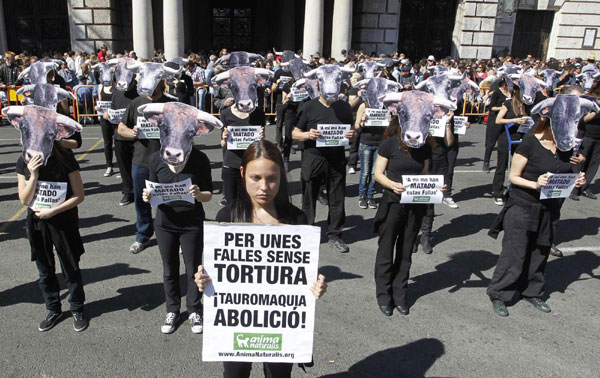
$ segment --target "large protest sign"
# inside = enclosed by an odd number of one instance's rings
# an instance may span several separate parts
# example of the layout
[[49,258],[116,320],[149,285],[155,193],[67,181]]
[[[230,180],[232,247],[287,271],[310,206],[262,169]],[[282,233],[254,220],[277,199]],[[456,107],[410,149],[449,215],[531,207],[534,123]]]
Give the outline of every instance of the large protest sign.
[[365,126],[389,126],[388,116],[389,112],[387,109],[380,109],[366,108],[365,111],[366,115]]
[[33,210],[54,208],[60,205],[66,200],[67,186],[67,182],[58,182],[38,181],[34,197],[29,206]]
[[402,180],[406,191],[402,193],[400,203],[411,204],[419,203],[419,204],[442,203],[443,195],[441,189],[444,183],[444,175],[403,175]]
[[432,118],[430,122],[429,129],[429,134],[434,137],[444,137],[445,135],[446,129],[446,125],[448,118],[447,116],[441,116],[443,117],[436,118]]
[[524,117],[520,117],[525,120],[525,123],[520,125],[517,131],[517,132],[525,134],[533,127],[535,122],[534,121],[532,118],[533,117],[525,116]]
[[228,150],[245,150],[253,142],[259,139],[259,135],[262,127],[260,126],[228,126],[227,129],[228,130],[227,147]]
[[322,136],[316,140],[316,147],[336,147],[345,146],[349,145],[349,139],[344,136],[350,129],[350,124],[317,124],[317,130],[321,132]]
[[186,179],[186,180],[174,183],[163,184],[145,180],[146,188],[151,193],[150,201],[150,205],[154,207],[164,203],[175,201],[186,201],[194,204],[194,200],[192,196],[189,192],[189,189],[192,184],[190,178]]
[[116,124],[118,125],[123,117],[126,111],[126,108],[118,109],[109,109],[111,108],[107,109],[107,110],[109,117],[109,122],[112,124]]
[[303,101],[309,97],[308,91],[307,90],[293,87],[291,89],[292,102],[299,102]]
[[103,113],[110,109],[111,105],[111,101],[97,101],[96,104],[96,106],[98,106],[97,114],[99,115],[103,115]]
[[204,294],[204,326],[202,360],[207,361],[286,362],[295,363],[310,362],[312,358],[315,305],[315,298],[310,289],[317,279],[320,237],[320,228],[312,226],[293,225],[220,224],[204,222],[204,267],[212,282],[206,288]]
[[549,177],[547,185],[540,189],[540,199],[563,198],[568,197],[571,193],[576,184],[577,179],[579,175],[577,173],[567,174],[556,174],[548,173]]
[[458,135],[465,135],[467,127],[468,117],[464,116],[455,116],[453,117],[454,121],[454,133]]
[[138,116],[136,125],[138,128],[138,139],[160,139],[160,129],[155,125],[142,116]]

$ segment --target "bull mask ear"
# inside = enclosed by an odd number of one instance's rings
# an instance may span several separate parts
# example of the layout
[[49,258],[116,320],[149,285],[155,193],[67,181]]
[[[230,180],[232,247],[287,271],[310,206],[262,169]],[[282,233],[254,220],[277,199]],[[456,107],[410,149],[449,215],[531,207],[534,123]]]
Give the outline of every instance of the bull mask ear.
[[36,85],[34,84],[28,84],[30,85],[26,85],[18,89],[16,92],[17,95],[22,95],[27,97],[31,97],[32,93],[35,88]]
[[81,132],[83,128],[82,125],[77,122],[71,118],[67,116],[61,114],[55,113],[57,114],[56,123],[56,129],[57,127],[55,139],[58,140],[70,137],[76,132]]
[[556,99],[556,97],[552,97],[544,100],[539,103],[532,108],[531,113],[540,115],[545,116],[551,111],[553,106]]
[[57,90],[58,100],[61,101],[65,99],[77,100],[76,99],[76,98],[72,92],[65,90],[61,88],[57,88]]
[[595,101],[591,101],[587,99],[579,97],[581,112],[581,116],[583,116],[591,112],[599,113],[600,108],[598,105]]
[[9,106],[2,109],[2,114],[6,116],[11,124],[17,129],[21,127],[23,119],[24,107],[25,106]]
[[159,120],[162,116],[164,109],[165,103],[150,103],[142,105],[137,108],[138,113],[143,114],[146,119],[150,122],[157,126],[159,122]]
[[371,79],[365,79],[356,83],[353,87],[356,87],[360,89],[364,89],[368,84],[370,80]]
[[134,72],[138,72],[142,65],[142,63],[137,61],[131,62],[128,61],[125,66],[127,70]]
[[388,109],[393,115],[397,114],[399,106],[399,102],[402,102],[403,92],[390,92],[380,97],[379,100],[383,103],[384,107]]
[[266,80],[274,75],[274,72],[263,68],[255,68],[254,71],[257,80],[257,84],[259,85],[263,85]]
[[208,113],[203,111],[197,110],[196,135],[200,135],[211,131],[215,128],[222,128],[223,126],[222,122],[217,118]]
[[226,85],[229,79],[229,71],[225,71],[220,73],[215,76],[212,77],[211,81],[213,85]]

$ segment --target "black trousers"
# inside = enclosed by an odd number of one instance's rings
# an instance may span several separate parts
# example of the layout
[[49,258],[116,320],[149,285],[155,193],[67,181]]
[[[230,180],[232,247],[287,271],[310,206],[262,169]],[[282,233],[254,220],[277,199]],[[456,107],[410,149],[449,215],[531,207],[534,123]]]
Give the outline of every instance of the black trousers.
[[501,134],[504,129],[504,125],[499,125],[495,123],[496,116],[488,116],[488,122],[486,126],[485,143],[484,162],[489,163],[493,149],[497,142]]
[[277,117],[276,122],[276,144],[281,148],[283,148],[283,135],[282,131],[284,123],[284,115],[287,108],[287,105],[281,104],[277,104],[275,108],[276,116]]
[[423,205],[413,205],[394,203],[389,203],[385,220],[378,228],[379,237],[377,253],[375,263],[375,272],[376,294],[378,304],[390,306],[408,305],[407,292],[410,268],[412,261],[412,249],[417,236],[425,208]]
[[100,117],[100,123],[104,144],[104,151],[105,159],[107,167],[111,167],[113,166],[112,162],[113,158],[113,139],[115,130],[114,126],[109,122],[101,117]]
[[584,165],[583,170],[586,174],[586,184],[582,186],[581,190],[587,190],[593,183],[593,181],[600,165],[600,140],[592,139],[594,138],[584,137],[583,148],[587,154],[587,159]]
[[180,265],[179,248],[181,247],[184,262],[187,281],[186,302],[187,310],[189,314],[196,312],[201,313],[202,309],[201,300],[202,295],[199,291],[194,281],[194,275],[198,267],[202,262],[203,240],[203,234],[202,230],[197,232],[179,232],[166,230],[156,226],[155,232],[163,264],[163,282],[166,301],[166,306],[167,312],[179,312],[181,301],[181,291],[179,277]]
[[238,197],[239,186],[241,181],[240,169],[231,168],[224,166],[222,168],[223,192],[223,194],[226,200],[230,203]]
[[518,206],[512,205],[506,212],[504,220],[504,234],[502,242],[502,249],[491,281],[486,292],[492,300],[496,299],[508,302],[519,296],[537,298],[544,296],[544,273],[549,254],[550,246],[537,246],[538,233],[529,231],[528,212]]
[[[224,362],[224,378],[249,378],[253,364],[249,362]],[[291,378],[291,372],[293,367],[293,363],[268,363],[267,362],[263,363],[264,378]]]
[[[505,187],[504,185],[506,176],[506,169],[507,169],[509,153],[508,148],[508,140],[505,131],[501,131],[498,141],[497,154],[497,165],[494,173],[492,185],[492,190],[493,196],[497,198],[502,197]],[[502,128],[505,128],[502,124]]]
[[285,161],[289,161],[289,158],[293,141],[292,136],[292,132],[294,125],[297,112],[288,107],[283,113],[284,138],[283,141],[283,157]]
[[126,195],[133,195],[132,165],[133,154],[134,150],[134,141],[115,140],[115,153],[121,177],[122,183],[122,193]]
[[348,158],[348,165],[356,169],[357,167],[358,162],[359,158],[360,134],[360,130],[359,129],[358,135],[356,135],[352,142],[350,146]]

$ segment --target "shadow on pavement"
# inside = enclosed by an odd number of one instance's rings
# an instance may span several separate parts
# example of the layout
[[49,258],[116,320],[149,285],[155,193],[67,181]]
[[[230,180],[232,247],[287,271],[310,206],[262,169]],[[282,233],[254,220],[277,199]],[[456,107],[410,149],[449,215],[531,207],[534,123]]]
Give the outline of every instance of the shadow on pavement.
[[485,213],[483,214],[467,214],[451,219],[449,223],[444,224],[433,233],[433,241],[435,245],[437,245],[451,238],[458,238],[472,235],[477,233],[484,229],[489,229],[498,214],[496,213]]
[[371,355],[351,366],[348,371],[321,376],[321,378],[344,378],[353,377],[360,378],[375,377],[379,378],[418,377],[424,377],[426,373],[431,367],[445,352],[444,344],[440,340],[432,338],[424,338],[399,347],[392,348],[377,352]]
[[327,266],[323,266],[319,268],[319,273],[324,275],[328,283],[339,280],[347,280],[351,279],[362,278],[363,276],[352,273],[346,272],[341,271],[339,267],[328,265]]
[[[464,188],[457,193],[452,195],[452,198],[457,202],[462,202],[467,201],[472,199],[483,198],[492,198],[491,192],[491,179],[490,183],[482,185]],[[498,206],[498,212],[502,209]]]
[[[558,232],[556,237],[557,243],[561,243],[579,240],[585,236],[594,236],[598,235],[600,226],[600,218],[596,217],[589,217],[585,218],[579,218],[559,221]],[[582,201],[587,199],[583,198]]]
[[582,250],[571,254],[566,254],[561,258],[556,258],[548,262],[545,275],[546,281],[546,297],[555,292],[565,293],[566,289],[573,283],[577,281],[581,281],[593,279],[600,279],[600,275],[596,275],[592,272],[600,266],[600,256],[592,252],[586,250]]

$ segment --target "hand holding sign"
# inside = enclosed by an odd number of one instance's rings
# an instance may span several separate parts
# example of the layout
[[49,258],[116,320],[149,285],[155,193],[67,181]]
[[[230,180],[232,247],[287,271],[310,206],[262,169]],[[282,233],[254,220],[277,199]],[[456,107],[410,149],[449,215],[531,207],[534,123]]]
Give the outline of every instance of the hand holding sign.
[[317,129],[321,135],[316,141],[316,147],[338,147],[345,146],[349,145],[349,140],[354,136],[354,131],[350,129],[350,124],[318,124]]
[[194,280],[200,292],[204,292],[205,288],[210,284],[211,280],[204,268],[203,265],[199,265],[197,271],[194,276]]
[[559,174],[547,173],[538,177],[538,182],[535,184],[545,183],[540,188],[540,200],[559,198],[565,198],[569,196],[577,183],[585,183],[585,176],[580,173],[578,174]]
[[444,183],[444,175],[402,175],[403,184],[406,189],[401,198],[400,203],[417,203],[422,204],[437,203],[441,203],[443,198],[442,192],[446,189]]
[[319,273],[317,281],[312,285],[311,290],[316,299],[319,299],[326,292],[327,288],[327,284],[325,281],[325,276]]
[[540,175],[537,180],[536,183],[536,188],[534,189],[540,189],[548,184],[548,180],[550,175],[549,173],[545,173],[547,174]]

